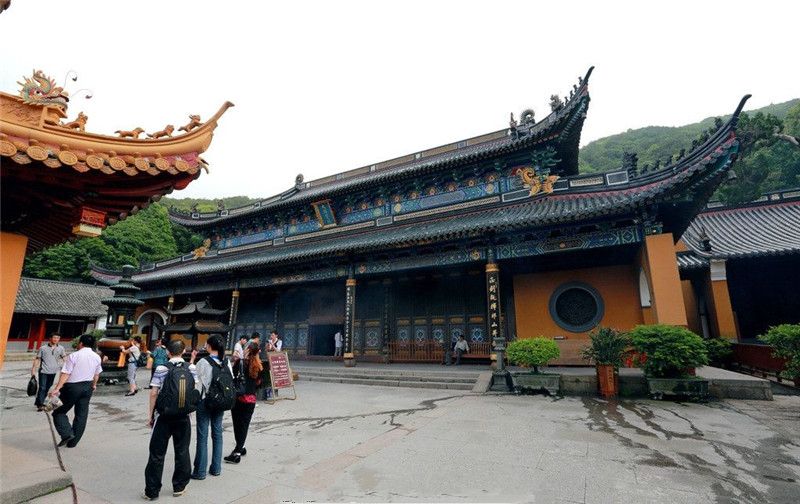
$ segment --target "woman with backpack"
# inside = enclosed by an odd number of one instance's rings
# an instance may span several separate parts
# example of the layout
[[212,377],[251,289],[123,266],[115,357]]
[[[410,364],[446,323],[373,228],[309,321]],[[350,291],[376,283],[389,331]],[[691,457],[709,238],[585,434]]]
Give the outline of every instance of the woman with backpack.
[[[220,335],[213,335],[207,339],[206,348],[210,355],[200,360],[196,365],[198,378],[200,384],[201,400],[196,411],[196,450],[191,478],[197,480],[205,479],[207,472],[213,476],[218,476],[221,472],[223,442],[222,433],[222,420],[225,409],[230,409],[232,404],[225,406],[219,404],[216,400],[220,392],[219,383],[233,383],[231,364],[225,357],[224,341]],[[211,431],[212,453],[210,467],[208,463],[208,438],[209,426]],[[235,401],[235,392],[232,392]]]
[[263,367],[260,357],[260,349],[258,343],[250,343],[245,350],[245,358],[239,361],[234,371],[235,377],[244,383],[244,393],[238,396],[237,401],[231,412],[236,445],[232,453],[224,458],[225,462],[236,464],[240,462],[241,456],[246,455],[245,441],[247,437],[249,426],[256,404],[256,391],[260,383],[260,378]]
[[129,392],[124,395],[126,396],[134,396],[138,391],[136,384],[136,372],[139,366],[139,359],[142,354],[141,346],[142,342],[142,338],[139,336],[135,336],[130,340],[131,344],[126,350],[124,344],[119,347],[122,353],[126,355],[127,365],[127,378],[129,385]]

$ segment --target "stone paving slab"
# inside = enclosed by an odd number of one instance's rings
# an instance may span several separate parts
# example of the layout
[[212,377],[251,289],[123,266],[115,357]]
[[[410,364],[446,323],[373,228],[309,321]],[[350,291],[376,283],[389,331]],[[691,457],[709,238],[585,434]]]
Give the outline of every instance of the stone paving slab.
[[[734,502],[796,503],[800,468],[800,396],[783,396],[773,401],[714,400],[706,404],[662,402],[645,399],[606,400],[595,397],[559,397],[476,394],[464,391],[371,386],[298,381],[296,401],[260,402],[255,411],[247,444],[248,453],[238,465],[223,464],[222,476],[191,482],[183,503],[330,502],[630,502],[699,503]],[[89,425],[80,446],[60,452],[76,485],[81,503],[140,503],[150,430],[147,426],[147,393],[124,398],[125,386],[106,387],[92,399]],[[0,450],[19,449],[22,442],[28,454],[55,461],[46,415],[36,412],[24,391],[30,363],[7,363],[0,377],[0,388],[6,395],[0,423]],[[71,491],[63,491],[34,500],[42,504],[71,501]],[[167,456],[162,499],[170,502],[169,476],[173,462],[171,448]],[[234,446],[229,414],[223,422],[225,455]],[[144,386],[150,373],[140,373],[139,386]]]

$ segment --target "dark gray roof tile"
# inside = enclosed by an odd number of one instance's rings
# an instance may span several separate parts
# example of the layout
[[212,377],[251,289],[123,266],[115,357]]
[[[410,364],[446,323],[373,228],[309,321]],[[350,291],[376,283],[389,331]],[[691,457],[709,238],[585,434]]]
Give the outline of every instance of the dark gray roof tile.
[[768,202],[764,204],[710,210],[699,214],[682,236],[682,240],[690,250],[702,253],[700,238],[703,228],[710,239],[712,257],[724,259],[779,255],[800,253],[800,197],[793,199],[783,199],[776,203]]
[[15,305],[15,313],[95,317],[104,316],[107,312],[107,306],[100,304],[102,299],[113,297],[114,293],[109,287],[30,278],[22,277],[20,282]]

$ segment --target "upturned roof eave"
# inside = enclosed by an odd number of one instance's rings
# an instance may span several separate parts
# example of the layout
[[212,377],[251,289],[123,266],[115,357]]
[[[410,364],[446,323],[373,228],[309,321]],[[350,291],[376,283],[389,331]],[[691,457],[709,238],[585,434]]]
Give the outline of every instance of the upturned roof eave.
[[[577,166],[577,151],[579,146],[580,134],[586,111],[580,104],[589,102],[588,81],[594,67],[590,67],[580,86],[569,101],[560,109],[552,112],[542,120],[530,127],[530,134],[517,139],[511,138],[511,130],[505,129],[458,141],[449,144],[467,143],[474,138],[486,137],[505,132],[507,138],[503,141],[498,140],[488,141],[485,145],[499,144],[489,149],[472,152],[465,152],[461,155],[449,156],[449,151],[427,161],[411,161],[360,176],[320,185],[314,185],[315,180],[308,183],[308,189],[292,189],[258,202],[258,206],[248,205],[234,209],[227,215],[193,218],[170,210],[170,219],[174,222],[186,227],[200,230],[237,220],[242,218],[334,197],[350,192],[389,183],[396,182],[438,170],[450,168],[513,152],[548,141],[565,127],[572,126],[567,141],[561,148],[575,150],[574,157]],[[435,147],[421,152],[434,151],[439,147]],[[413,156],[413,153],[400,158]],[[350,172],[345,172],[337,175],[345,175]]]

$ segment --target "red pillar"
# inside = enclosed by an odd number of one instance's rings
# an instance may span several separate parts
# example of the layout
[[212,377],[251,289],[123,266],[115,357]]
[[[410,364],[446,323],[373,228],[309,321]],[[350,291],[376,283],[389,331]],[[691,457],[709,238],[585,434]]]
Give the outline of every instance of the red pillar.
[[34,346],[33,333],[30,334],[29,341],[28,350],[38,350],[43,344],[46,327],[46,321],[44,317],[43,317],[38,320],[39,324],[36,333],[36,343]]

